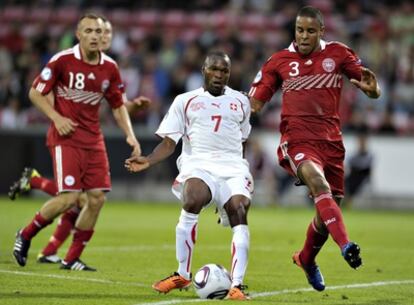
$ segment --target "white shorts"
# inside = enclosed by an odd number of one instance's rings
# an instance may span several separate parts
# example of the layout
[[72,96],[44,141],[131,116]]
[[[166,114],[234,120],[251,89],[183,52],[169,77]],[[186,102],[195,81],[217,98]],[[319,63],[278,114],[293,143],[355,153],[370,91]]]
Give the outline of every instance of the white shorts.
[[198,160],[183,162],[180,171],[173,184],[172,191],[175,196],[182,201],[184,185],[186,180],[192,178],[198,178],[205,182],[209,188],[212,195],[212,202],[215,202],[218,208],[223,208],[224,204],[227,203],[230,198],[236,195],[242,195],[246,197],[250,200],[254,189],[254,184],[252,176],[249,170],[248,162],[244,159],[240,162],[215,162],[200,160]]

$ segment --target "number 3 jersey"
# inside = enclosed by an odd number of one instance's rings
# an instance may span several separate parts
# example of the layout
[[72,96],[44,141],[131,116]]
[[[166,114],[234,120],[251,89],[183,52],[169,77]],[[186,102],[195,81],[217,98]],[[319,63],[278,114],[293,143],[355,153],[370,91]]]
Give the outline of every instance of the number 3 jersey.
[[177,96],[173,102],[155,134],[163,138],[167,136],[172,139],[177,143],[182,138],[183,145],[182,149],[182,153],[177,162],[179,170],[181,164],[187,161],[211,161],[215,162],[222,161],[237,162],[243,159],[242,143],[248,138],[251,128],[249,121],[250,117],[250,106],[248,98],[241,93],[226,86],[223,95],[218,96],[214,96],[202,88],[197,89]]
[[121,80],[118,68],[116,62],[102,52],[98,55],[100,56],[99,63],[95,65],[89,64],[83,61],[79,45],[77,45],[72,48],[62,51],[53,56],[46,66],[36,78],[32,86],[36,90],[42,94],[46,95],[53,90],[54,98],[54,107],[57,112],[78,124],[73,133],[67,136],[60,136],[52,122],[48,132],[47,141],[47,146],[66,145],[92,149],[102,148],[104,143],[99,120],[99,107],[101,102],[106,99],[112,108],[117,108],[123,105],[123,100],[124,86]]
[[338,141],[342,140],[340,128],[339,105],[343,83],[342,74],[346,75],[349,79],[361,80],[361,62],[352,50],[338,42],[327,42],[320,40],[321,50],[313,52],[306,56],[299,53],[294,42],[287,49],[274,53],[263,66],[253,82],[249,95],[261,101],[268,102],[278,89],[282,89],[282,105],[280,130],[282,135],[282,140],[319,140]]

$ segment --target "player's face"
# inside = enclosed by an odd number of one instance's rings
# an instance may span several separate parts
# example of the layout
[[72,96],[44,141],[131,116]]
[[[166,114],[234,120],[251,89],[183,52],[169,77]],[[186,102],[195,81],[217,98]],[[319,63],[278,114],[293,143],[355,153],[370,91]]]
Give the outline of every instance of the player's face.
[[109,50],[111,46],[113,33],[111,24],[109,21],[105,21],[107,22],[104,22],[103,27],[102,45],[101,49],[105,52]]
[[100,19],[84,18],[78,25],[77,33],[77,37],[79,41],[80,46],[86,53],[95,52],[99,51],[101,46],[102,41],[103,27],[103,21]]
[[320,47],[320,40],[322,36],[324,31],[324,27],[320,25],[316,18],[302,16],[298,16],[296,20],[295,33],[295,38],[299,52],[304,55],[308,55]]
[[212,95],[217,96],[222,94],[225,86],[227,85],[230,75],[230,70],[231,66],[229,58],[225,58],[214,56],[207,59],[205,63],[203,68],[204,84],[204,88],[212,94]]

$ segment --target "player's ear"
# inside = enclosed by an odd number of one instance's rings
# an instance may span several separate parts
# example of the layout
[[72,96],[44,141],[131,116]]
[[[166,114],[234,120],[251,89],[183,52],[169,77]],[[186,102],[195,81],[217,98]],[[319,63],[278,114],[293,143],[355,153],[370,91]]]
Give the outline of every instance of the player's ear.
[[201,70],[202,75],[204,76],[205,74],[205,64],[203,64]]
[[321,26],[320,29],[320,36],[322,37],[324,34],[325,30],[325,26]]

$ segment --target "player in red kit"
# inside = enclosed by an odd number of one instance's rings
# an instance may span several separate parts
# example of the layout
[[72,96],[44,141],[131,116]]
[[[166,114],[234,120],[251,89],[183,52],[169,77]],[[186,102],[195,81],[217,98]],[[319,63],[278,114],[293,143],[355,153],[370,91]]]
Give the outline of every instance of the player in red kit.
[[349,240],[340,208],[338,206],[344,195],[344,149],[340,127],[339,104],[344,75],[370,98],[377,98],[381,95],[375,74],[361,65],[361,61],[349,47],[337,42],[326,42],[321,39],[324,32],[324,23],[322,14],[318,9],[308,6],[301,9],[297,15],[295,29],[295,40],[288,48],[273,54],[262,67],[255,79],[249,94],[253,111],[258,113],[266,101],[270,100],[276,90],[282,89],[281,141],[278,151],[279,164],[288,172],[298,178],[298,182],[307,186],[315,202],[316,215],[308,227],[303,249],[293,255],[293,262],[304,270],[308,281],[316,290],[321,291],[325,289],[324,279],[315,261],[316,256],[330,235],[340,248],[342,255],[352,268],[358,268],[362,263],[359,246]]
[[[69,236],[74,226],[81,209],[87,203],[87,195],[84,191],[80,196],[76,206],[63,214],[59,220],[58,224],[48,243],[40,253],[37,258],[38,262],[43,263],[60,263],[61,259],[57,255],[57,251]],[[54,181],[41,176],[36,169],[26,167],[23,172],[20,179],[10,187],[9,196],[12,201],[21,193],[27,192],[31,189],[38,189],[54,197],[58,192],[57,186]],[[101,15],[100,17],[103,21],[103,34],[101,42],[101,50],[105,52],[109,50],[111,46],[113,33],[112,25],[110,21]],[[129,113],[134,113],[148,107],[152,101],[143,95],[131,101],[125,100],[125,105]],[[51,91],[47,96],[50,100],[54,105],[54,97]]]
[[[53,57],[35,80],[29,94],[31,101],[52,120],[47,136],[47,144],[52,156],[56,183],[59,194],[46,202],[28,225],[17,233],[13,254],[18,264],[25,267],[31,239],[43,228],[52,222],[57,216],[71,208],[76,204],[82,191],[87,191],[88,200],[76,221],[73,241],[64,260],[61,265],[62,269],[95,271],[96,269],[89,267],[79,259],[86,244],[91,238],[101,208],[105,200],[105,191],[109,191],[111,187],[108,159],[99,121],[99,106],[104,98],[110,105],[116,121],[126,136],[126,142],[133,148],[132,155],[141,155],[141,149],[133,131],[128,113],[123,101],[123,86],[117,65],[112,59],[100,51],[103,29],[103,20],[97,15],[89,14],[82,17],[78,23],[76,34],[79,44],[70,49],[60,52]],[[46,96],[50,91],[54,94],[54,106],[49,102]]]

